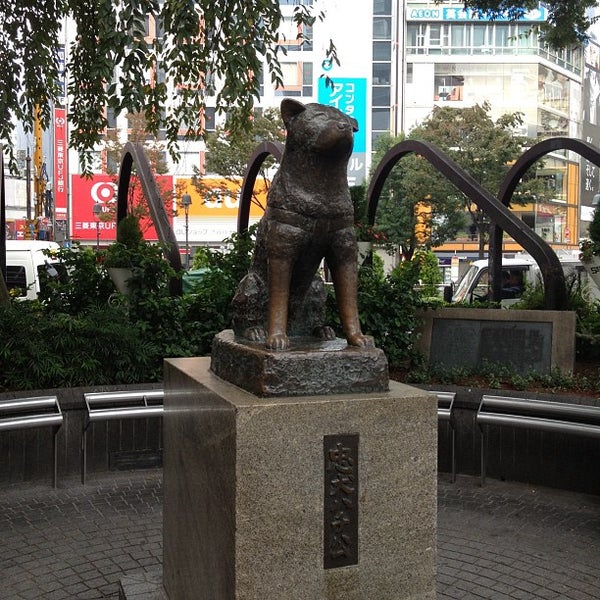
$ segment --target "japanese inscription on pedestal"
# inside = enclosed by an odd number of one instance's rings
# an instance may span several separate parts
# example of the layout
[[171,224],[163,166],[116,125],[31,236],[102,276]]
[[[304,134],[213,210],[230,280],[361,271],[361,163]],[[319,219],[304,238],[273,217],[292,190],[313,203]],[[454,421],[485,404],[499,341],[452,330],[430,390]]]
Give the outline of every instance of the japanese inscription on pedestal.
[[358,450],[359,434],[344,434],[342,435],[329,435],[324,437],[324,473],[325,477],[324,494],[324,568],[328,569],[358,564]]

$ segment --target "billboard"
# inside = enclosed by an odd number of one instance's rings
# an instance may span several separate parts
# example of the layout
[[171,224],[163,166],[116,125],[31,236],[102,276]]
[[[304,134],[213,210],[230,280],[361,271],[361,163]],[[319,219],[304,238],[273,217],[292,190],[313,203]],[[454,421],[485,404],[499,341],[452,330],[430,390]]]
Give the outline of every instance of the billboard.
[[[73,175],[71,179],[72,204],[71,209],[71,239],[84,241],[97,240],[101,242],[113,242],[116,238],[116,223],[117,177],[103,174],[97,174],[88,179],[79,175]],[[173,186],[173,177],[160,175],[156,177],[158,187],[168,204],[172,198]],[[133,175],[130,182],[130,193],[133,203],[144,202],[140,182]],[[140,223],[146,240],[156,241],[158,236],[150,218],[141,219]],[[101,208],[99,216],[93,209],[97,204]]]
[[[192,201],[188,211],[187,228],[189,243],[219,243],[237,231],[237,224],[241,184],[241,179],[230,180],[217,177],[202,177],[195,186],[193,178],[178,178],[175,184],[177,203],[178,207],[173,226],[178,241],[184,240],[186,236],[186,222],[185,213],[180,204],[180,200],[183,194],[189,194]],[[263,216],[269,183],[257,179],[254,191],[254,199],[250,207],[250,223],[256,222]]]
[[319,103],[332,106],[357,120],[360,130],[354,134],[354,148],[348,167],[348,181],[351,186],[360,184],[366,177],[367,90],[367,83],[366,78],[353,78],[332,76],[332,85],[328,85],[324,77],[319,78],[318,99]]

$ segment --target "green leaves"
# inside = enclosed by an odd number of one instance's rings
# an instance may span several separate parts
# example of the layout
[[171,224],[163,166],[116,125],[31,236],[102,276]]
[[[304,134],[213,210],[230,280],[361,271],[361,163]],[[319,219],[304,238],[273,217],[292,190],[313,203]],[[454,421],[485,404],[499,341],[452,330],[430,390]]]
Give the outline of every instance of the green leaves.
[[[91,172],[91,153],[107,127],[106,106],[117,115],[123,111],[146,113],[150,134],[165,131],[169,153],[177,157],[177,140],[184,129],[189,140],[204,135],[200,116],[209,96],[213,96],[218,112],[237,115],[230,125],[233,130],[249,127],[253,108],[263,80],[280,86],[283,79],[278,50],[279,30],[282,19],[280,4],[273,0],[215,0],[200,2],[185,0],[126,0],[116,3],[112,0],[1,0],[0,63],[3,69],[0,91],[0,140],[12,151],[12,125],[19,120],[30,130],[33,126],[35,106],[40,106],[43,128],[50,124],[50,104],[59,98],[58,75],[62,25],[67,18],[76,24],[76,36],[68,52],[68,91],[70,95],[71,145],[79,151],[83,172]],[[544,3],[549,12],[549,20],[539,27],[548,44],[565,47],[581,42],[591,21],[585,11],[596,4],[591,0],[557,1]],[[537,1],[516,2],[469,0],[464,3],[470,7],[508,11],[515,18],[525,9],[537,8]],[[302,31],[308,31],[326,16],[313,5],[298,2],[294,7],[293,19]],[[335,45],[331,42],[325,50],[326,60],[339,65]]]
[[[541,3],[548,12],[547,21],[532,29],[532,34],[539,33],[543,40],[551,47],[562,48],[580,44],[587,40],[587,32],[595,19],[590,16],[590,10],[598,4],[593,0],[553,0],[555,1]],[[505,15],[512,19],[518,19],[528,10],[538,9],[540,3],[536,0],[522,0],[518,1],[502,0],[465,0],[465,6],[476,10],[491,11],[492,14]]]

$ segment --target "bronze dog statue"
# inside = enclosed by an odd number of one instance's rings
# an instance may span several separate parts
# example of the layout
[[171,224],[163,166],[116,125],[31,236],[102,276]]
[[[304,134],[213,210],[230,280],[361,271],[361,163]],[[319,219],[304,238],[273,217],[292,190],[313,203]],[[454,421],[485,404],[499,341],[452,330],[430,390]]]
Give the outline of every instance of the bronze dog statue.
[[241,281],[233,301],[233,327],[236,335],[255,342],[265,340],[266,348],[283,351],[289,347],[289,336],[312,336],[322,339],[335,339],[335,332],[323,322],[326,295],[323,279],[316,273],[324,258],[331,273],[344,333],[349,345],[363,347],[374,345],[372,337],[363,335],[360,326],[357,305],[357,247],[354,226],[354,215],[347,182],[347,164],[353,148],[353,132],[358,130],[357,121],[333,107],[319,104],[304,104],[291,99],[283,99],[280,111],[288,133],[280,167],[269,190],[266,211],[258,227],[256,245],[249,273]]

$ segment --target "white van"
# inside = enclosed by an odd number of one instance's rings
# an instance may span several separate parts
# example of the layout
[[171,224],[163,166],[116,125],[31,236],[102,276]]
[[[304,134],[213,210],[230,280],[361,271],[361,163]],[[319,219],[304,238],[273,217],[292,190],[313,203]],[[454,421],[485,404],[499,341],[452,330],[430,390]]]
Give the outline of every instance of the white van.
[[59,250],[60,246],[54,242],[34,240],[6,240],[6,282],[8,290],[19,299],[26,299],[31,300],[36,299],[41,288],[48,278],[58,277],[60,273],[64,272],[64,268],[58,260],[44,254],[44,250]]
[[[527,254],[518,254],[512,258],[503,257],[502,262],[503,283],[501,305],[506,307],[518,301],[526,286],[532,286],[542,282],[541,272],[535,260]],[[452,295],[452,303],[469,303],[487,300],[489,275],[488,259],[474,261],[457,285]],[[587,272],[575,253],[558,254],[566,278],[575,278],[592,300],[600,299],[600,290],[588,276]]]

